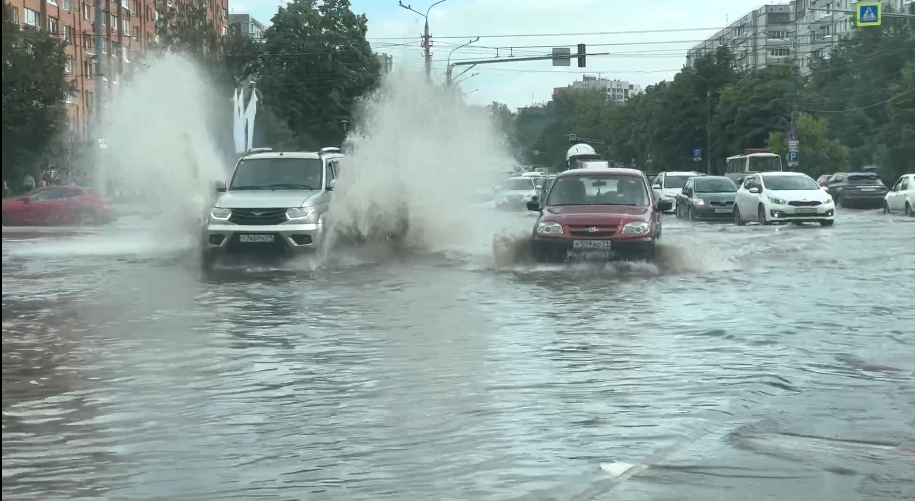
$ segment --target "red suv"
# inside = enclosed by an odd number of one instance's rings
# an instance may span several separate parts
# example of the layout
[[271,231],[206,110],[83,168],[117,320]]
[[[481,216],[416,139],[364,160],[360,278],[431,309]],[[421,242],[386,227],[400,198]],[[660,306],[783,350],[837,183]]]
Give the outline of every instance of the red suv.
[[650,259],[654,257],[655,245],[661,234],[661,213],[673,209],[671,200],[656,200],[643,173],[636,169],[604,168],[603,169],[569,170],[558,176],[543,200],[528,202],[528,209],[541,213],[533,229],[533,257],[540,261],[563,261],[574,256],[595,256],[603,258],[623,258]]

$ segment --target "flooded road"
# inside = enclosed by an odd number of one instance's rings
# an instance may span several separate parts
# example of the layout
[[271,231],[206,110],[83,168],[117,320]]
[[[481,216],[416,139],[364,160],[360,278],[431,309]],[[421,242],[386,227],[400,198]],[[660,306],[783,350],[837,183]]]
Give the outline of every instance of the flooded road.
[[[6,500],[106,499],[462,500],[899,500],[915,498],[915,287],[915,220],[848,210],[832,228],[690,224],[666,217],[660,265],[494,267],[486,247],[373,260],[353,259],[333,266],[226,270],[204,278],[187,243],[116,227],[100,234],[9,231],[3,233],[3,495]],[[506,215],[506,224],[530,230],[531,217]]]

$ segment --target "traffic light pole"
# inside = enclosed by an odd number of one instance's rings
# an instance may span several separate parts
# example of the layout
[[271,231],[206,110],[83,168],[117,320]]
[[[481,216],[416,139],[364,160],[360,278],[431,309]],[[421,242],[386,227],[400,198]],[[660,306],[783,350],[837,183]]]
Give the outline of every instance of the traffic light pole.
[[[491,64],[551,60],[557,59],[557,57],[551,54],[549,55],[540,56],[520,57],[502,58],[462,61],[448,64],[446,77],[447,81],[452,81],[452,73],[454,67],[487,64]],[[561,59],[573,59],[577,58],[581,61],[587,56],[606,56],[614,54],[606,52],[604,53],[598,53],[584,54],[586,53],[571,54],[567,56],[563,55]]]

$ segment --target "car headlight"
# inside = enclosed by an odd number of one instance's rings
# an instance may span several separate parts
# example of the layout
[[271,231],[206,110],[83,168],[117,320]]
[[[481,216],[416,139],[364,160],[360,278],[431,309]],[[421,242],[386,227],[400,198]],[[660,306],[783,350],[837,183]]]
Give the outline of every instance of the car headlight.
[[769,196],[768,198],[770,202],[776,205],[786,205],[787,203],[786,201],[776,197]]
[[535,231],[539,234],[563,234],[562,226],[560,224],[552,222],[539,222]]
[[833,198],[832,200],[831,196],[827,196],[825,200],[821,202],[821,204],[826,205],[832,204],[833,202]]
[[227,220],[231,217],[232,213],[231,209],[215,207],[211,209],[210,214],[213,219],[222,220]]
[[622,230],[622,234],[634,234],[638,235],[645,234],[649,233],[650,229],[650,224],[643,222],[633,222],[625,225]]
[[296,219],[303,219],[307,218],[312,215],[316,210],[312,207],[300,207],[296,208],[291,208],[287,209],[286,214],[287,218],[291,220]]
[[703,199],[695,198],[691,200],[694,206],[700,207],[705,205],[705,201]]

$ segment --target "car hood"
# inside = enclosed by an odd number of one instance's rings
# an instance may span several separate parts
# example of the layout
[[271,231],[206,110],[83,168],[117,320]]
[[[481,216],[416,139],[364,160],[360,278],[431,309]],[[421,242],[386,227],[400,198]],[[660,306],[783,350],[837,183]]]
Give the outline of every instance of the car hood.
[[676,198],[677,196],[678,195],[682,193],[682,188],[664,188],[660,191],[668,198]]
[[321,192],[308,190],[278,190],[274,191],[262,190],[240,190],[223,193],[217,198],[216,207],[245,209],[250,208],[287,208],[304,206],[310,198],[317,196]]
[[651,207],[623,206],[601,205],[584,205],[582,206],[559,206],[547,207],[544,213],[544,220],[568,224],[580,224],[584,225],[595,224],[617,224],[623,221],[650,221]]
[[824,191],[820,189],[816,189],[814,190],[767,190],[763,193],[771,197],[781,198],[786,201],[815,201],[824,202],[831,197]]
[[723,193],[696,193],[693,198],[697,198],[710,201],[708,202],[733,202],[736,198],[736,192],[725,192]]

